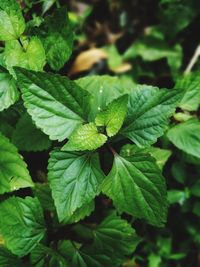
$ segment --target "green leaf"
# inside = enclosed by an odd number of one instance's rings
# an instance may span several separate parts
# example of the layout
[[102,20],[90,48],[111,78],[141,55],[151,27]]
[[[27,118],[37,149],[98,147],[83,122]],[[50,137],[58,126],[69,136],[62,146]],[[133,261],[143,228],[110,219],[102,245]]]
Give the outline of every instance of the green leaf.
[[6,192],[11,192],[18,189],[28,187],[33,187],[34,185],[28,172],[27,167],[21,156],[22,155],[19,155],[15,146],[9,142],[9,140],[0,133],[0,187],[0,194],[2,194]]
[[103,192],[113,200],[114,204],[120,212],[125,212],[132,215],[137,218],[142,218],[152,225],[161,226],[165,223],[167,211],[166,188],[165,182],[163,177],[153,158],[149,154],[135,153],[134,156],[122,157],[117,154],[115,154],[113,166],[109,174],[106,178],[103,184]]
[[93,121],[95,120],[97,114],[101,111],[106,109],[107,105],[115,99],[131,91],[131,89],[135,87],[133,83],[131,88],[130,83],[129,81],[127,87],[127,82],[118,78],[119,77],[113,77],[106,75],[99,76],[93,75],[95,76],[90,76],[82,78],[76,80],[76,83],[84,89],[88,91],[93,97],[90,104],[91,106],[89,117],[90,120]]
[[23,265],[21,261],[18,257],[14,255],[6,248],[2,246],[0,246],[0,266],[3,267],[21,267]]
[[87,114],[89,103],[89,94],[80,88],[77,84],[65,77],[58,75],[46,73],[30,71],[20,68],[15,68],[19,86],[22,92],[22,96],[24,100],[24,104],[36,125],[38,127],[45,133],[50,136],[50,139],[62,141],[67,138],[68,138],[78,125],[82,124]]
[[0,1],[0,41],[7,41],[17,39],[24,32],[25,28],[25,22],[19,5],[16,0],[2,0],[4,1]]
[[162,170],[162,169],[167,161],[171,155],[172,153],[170,150],[158,148],[159,147],[151,147],[143,148],[139,148],[135,145],[128,144],[124,146],[123,146],[120,152],[120,155],[123,156],[131,156],[138,152],[143,153],[148,153],[157,160],[156,161],[156,162],[160,169]]
[[96,149],[99,147],[100,147],[106,142],[107,138],[106,136],[98,132],[98,130],[95,124],[93,123],[87,123],[89,124],[82,125],[75,129],[75,130],[70,137],[68,142],[66,143],[62,149],[62,150],[73,151],[95,150]]
[[83,219],[88,216],[94,211],[95,207],[94,201],[90,201],[92,202],[85,204],[79,208],[75,210],[75,211],[72,216],[71,216],[65,220],[64,219],[64,223],[70,224],[75,223]]
[[38,71],[42,70],[45,64],[46,58],[44,49],[42,44],[38,37],[32,37],[29,42],[25,40],[23,42],[22,40],[23,46],[23,48],[17,40],[6,42],[4,55],[7,68],[10,72],[11,74],[15,75],[13,69],[14,66],[17,66],[32,70]]
[[160,90],[157,87],[145,86],[140,86],[136,89],[131,92],[128,105],[127,118],[121,131],[122,135],[128,138],[135,143],[138,147],[148,146],[156,142],[157,138],[161,136],[167,128],[169,122],[168,118],[174,113],[175,109],[182,97],[184,91],[175,89],[171,90],[164,89]]
[[19,94],[16,86],[15,81],[11,75],[10,74],[1,72],[0,75],[0,111],[1,111],[8,108],[8,107],[12,105],[18,100]]
[[116,134],[120,129],[121,128],[126,115],[127,109],[128,96],[126,95],[124,95],[111,102],[106,109],[107,110],[102,111],[99,113],[97,115],[95,122],[97,126],[106,126],[106,130],[109,137],[110,137]]
[[95,250],[102,252],[100,253],[105,254],[111,259],[111,264],[114,261],[122,261],[125,256],[132,254],[135,250],[138,244],[141,240],[137,235],[135,231],[127,221],[122,219],[114,213],[106,217],[101,223],[93,232],[94,237],[94,241],[92,245]]
[[109,258],[105,255],[100,254],[98,251],[93,251],[91,247],[87,248],[82,247],[81,244],[76,244],[78,243],[73,242],[73,244],[68,240],[64,240],[59,246],[59,251],[68,259],[69,265],[71,267],[110,267],[110,262]]
[[179,105],[179,107],[183,109],[184,110],[192,111],[196,111],[198,108],[200,104],[200,76],[198,72],[196,73],[194,73],[186,75],[178,80],[176,83],[175,88],[186,90],[184,95]]
[[169,46],[165,40],[164,38],[163,31],[158,27],[153,26],[155,27],[148,27],[148,31],[145,31],[145,35],[140,39],[136,40],[126,51],[123,57],[125,61],[126,60],[133,59],[140,56],[144,61],[154,61],[166,58],[167,62],[171,69],[172,70],[172,74],[180,68],[182,63],[182,47],[178,44],[173,45],[175,46]]
[[53,16],[48,16],[45,20],[41,27],[40,37],[44,45],[45,51],[46,51],[47,61],[53,70],[58,70],[64,66],[64,65],[71,55],[72,51],[74,37],[73,30],[70,24],[67,13],[67,9],[65,8],[61,8],[56,10]]
[[17,197],[10,197],[10,198],[0,203],[0,231],[5,241],[5,246],[15,254],[21,257],[29,253],[37,244],[43,237],[45,232],[44,224],[44,220],[42,210],[39,201],[35,198],[27,197],[24,199]]
[[167,132],[167,136],[172,143],[178,148],[191,155],[200,158],[200,134],[199,136],[200,128],[200,121],[197,119],[191,119],[187,121],[179,124],[173,127]]
[[100,193],[100,189],[104,176],[103,172],[101,170],[99,163],[98,155],[89,153],[64,152],[56,150],[51,153],[48,168],[48,178],[52,192],[52,195],[54,200],[58,215],[60,221],[66,220],[72,216],[76,210],[85,204],[89,203],[94,197]]
[[69,267],[69,266],[66,261],[66,260],[60,252],[61,251],[55,250],[52,249],[52,248],[44,246],[45,245],[39,244],[31,251],[30,259],[34,267],[42,267],[46,266],[51,267],[58,267],[56,266],[63,267]]
[[51,146],[51,142],[48,137],[48,136],[44,134],[41,130],[37,129],[35,125],[33,123],[30,116],[26,113],[19,119],[17,123],[16,128],[13,133],[12,137],[12,141],[16,146],[19,150],[30,152],[28,151],[39,151],[46,150]]
[[49,185],[50,184],[44,183],[36,183],[34,189],[33,187],[34,196],[36,196],[40,202],[43,209],[46,209],[51,211],[55,211],[54,201],[53,200],[51,195],[51,191]]

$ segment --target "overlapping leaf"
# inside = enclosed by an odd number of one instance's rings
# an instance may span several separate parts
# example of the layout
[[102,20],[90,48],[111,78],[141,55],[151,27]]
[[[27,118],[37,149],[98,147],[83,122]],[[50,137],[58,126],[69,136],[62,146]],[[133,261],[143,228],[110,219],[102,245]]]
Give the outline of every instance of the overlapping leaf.
[[27,169],[26,165],[21,156],[22,155],[19,155],[15,146],[9,142],[9,140],[1,134],[0,135],[0,194],[2,194],[6,192],[11,192],[18,189],[28,187],[32,187],[33,183]]
[[168,90],[164,89],[160,90],[158,88],[149,86],[140,86],[131,92],[129,99],[127,115],[127,119],[121,131],[122,135],[128,138],[140,147],[147,146],[156,142],[157,138],[161,136],[167,128],[168,124],[168,119],[174,112],[176,107],[180,101],[183,95],[183,90]]
[[87,116],[87,112],[89,107],[89,96],[87,92],[83,90],[76,84],[68,79],[68,78],[53,74],[30,71],[20,68],[15,68],[18,80],[18,83],[23,95],[24,103],[28,112],[37,126],[53,140],[57,140],[61,141],[70,136],[76,127],[82,123]]
[[44,220],[42,210],[39,201],[35,198],[27,197],[24,199],[17,197],[12,197],[0,203],[0,231],[5,241],[5,246],[15,254],[19,256],[23,256],[29,253],[37,244],[43,237],[45,232]]
[[145,219],[149,223],[153,225],[162,226],[166,220],[167,209],[166,190],[165,182],[158,167],[157,166],[154,159],[149,155],[140,153],[136,153],[132,156],[122,157],[117,154],[115,156],[113,166],[109,174],[106,178],[103,184],[103,192],[110,197],[113,201],[117,209],[122,212],[127,212],[135,217]]
[[82,206],[91,202],[94,197],[100,193],[100,189],[102,182],[104,178],[104,175],[100,168],[98,156],[97,154],[82,153],[74,152],[63,152],[58,150],[54,150],[51,154],[48,167],[49,172],[48,174],[48,178],[52,192],[53,197],[57,211],[59,220],[61,221],[70,219],[73,215],[76,210]]

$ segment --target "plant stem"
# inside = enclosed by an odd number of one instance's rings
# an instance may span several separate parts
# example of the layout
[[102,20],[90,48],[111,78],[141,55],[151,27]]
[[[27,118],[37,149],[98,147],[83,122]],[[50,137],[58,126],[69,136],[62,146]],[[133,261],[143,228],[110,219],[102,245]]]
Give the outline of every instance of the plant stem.
[[196,49],[193,56],[190,61],[184,72],[184,74],[186,74],[190,73],[193,67],[196,63],[200,55],[200,44],[199,44]]

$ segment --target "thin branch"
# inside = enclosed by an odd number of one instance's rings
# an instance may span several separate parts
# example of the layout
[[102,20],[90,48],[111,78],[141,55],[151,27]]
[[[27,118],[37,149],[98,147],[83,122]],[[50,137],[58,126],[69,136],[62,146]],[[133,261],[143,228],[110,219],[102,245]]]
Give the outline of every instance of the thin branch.
[[196,63],[200,55],[200,44],[199,44],[196,49],[193,56],[190,61],[187,67],[184,72],[184,74],[186,74],[190,73],[193,67]]

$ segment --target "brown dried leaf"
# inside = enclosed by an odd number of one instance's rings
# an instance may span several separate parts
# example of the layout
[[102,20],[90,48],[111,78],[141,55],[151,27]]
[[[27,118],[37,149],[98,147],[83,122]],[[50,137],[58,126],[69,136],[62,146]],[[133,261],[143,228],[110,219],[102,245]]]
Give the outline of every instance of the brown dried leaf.
[[104,51],[98,48],[92,48],[88,50],[80,53],[76,58],[68,74],[71,76],[72,75],[91,69],[93,65],[97,63],[101,60],[107,59],[108,57],[107,53]]

